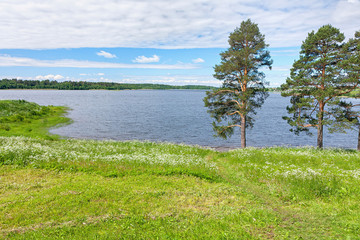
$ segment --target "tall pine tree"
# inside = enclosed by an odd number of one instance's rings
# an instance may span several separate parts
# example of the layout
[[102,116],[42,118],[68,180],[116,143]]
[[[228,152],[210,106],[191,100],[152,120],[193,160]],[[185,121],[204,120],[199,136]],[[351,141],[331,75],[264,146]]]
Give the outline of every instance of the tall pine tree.
[[337,97],[341,96],[351,91],[356,88],[358,84],[357,80],[349,76],[343,65],[346,58],[343,48],[344,34],[330,25],[324,25],[316,33],[312,31],[305,40],[301,47],[300,56],[299,60],[295,61],[291,70],[290,76],[281,87],[283,96],[291,96],[291,106],[287,107],[288,113],[293,115],[290,117],[284,117],[292,127],[291,130],[298,134],[302,131],[309,133],[309,128],[313,127],[317,129],[317,148],[323,148],[323,132],[324,126],[333,124],[336,120],[330,112],[326,108],[327,105],[332,106],[338,103]]
[[[222,82],[221,88],[208,92],[206,97],[204,98],[205,106],[209,108],[208,111],[215,120],[213,123],[213,127],[218,136],[226,138],[232,135],[235,127],[241,128],[241,147],[246,148],[246,127],[252,127],[254,121],[253,116],[256,112],[255,109],[261,107],[268,95],[265,89],[264,73],[259,71],[261,67],[265,66],[271,69],[272,61],[266,44],[264,35],[260,33],[258,25],[248,20],[241,23],[240,27],[230,34],[229,43],[230,47],[225,51],[221,53],[221,63],[214,68],[215,72],[214,77]],[[227,123],[222,124],[223,120]]]

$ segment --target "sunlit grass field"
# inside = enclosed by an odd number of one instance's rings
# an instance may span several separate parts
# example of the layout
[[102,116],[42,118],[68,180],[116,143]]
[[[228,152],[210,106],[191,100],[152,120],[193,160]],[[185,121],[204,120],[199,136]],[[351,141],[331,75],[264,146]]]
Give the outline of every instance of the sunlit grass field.
[[223,152],[192,146],[134,141],[128,142],[106,141],[45,139],[40,136],[34,137],[16,136],[12,137],[0,137],[0,238],[11,239],[360,239],[360,153],[352,150],[301,148],[252,148]]

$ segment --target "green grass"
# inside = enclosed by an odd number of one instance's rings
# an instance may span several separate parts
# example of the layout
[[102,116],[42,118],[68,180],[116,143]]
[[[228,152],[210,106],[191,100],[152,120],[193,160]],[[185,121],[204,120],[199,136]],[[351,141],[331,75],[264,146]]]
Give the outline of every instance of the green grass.
[[359,239],[360,224],[360,154],[354,151],[336,150],[320,150],[309,148],[297,149],[277,148],[236,150],[224,153],[189,146],[143,142],[64,140],[53,141],[20,137],[1,137],[0,142],[0,190],[0,230],[2,237],[23,239],[56,238],[77,239],[81,238],[172,239]]
[[352,150],[301,148],[274,148],[235,150],[227,152],[219,152],[194,146],[132,141],[128,142],[79,140],[48,140],[40,137],[32,138],[24,137],[0,137],[0,238],[11,239],[360,239],[360,153]]
[[63,116],[68,108],[56,106],[41,106],[35,103],[28,102],[23,100],[0,100],[0,136],[22,136],[35,137],[49,139],[55,139],[59,136],[49,134],[48,129],[57,125],[70,123],[70,119]]

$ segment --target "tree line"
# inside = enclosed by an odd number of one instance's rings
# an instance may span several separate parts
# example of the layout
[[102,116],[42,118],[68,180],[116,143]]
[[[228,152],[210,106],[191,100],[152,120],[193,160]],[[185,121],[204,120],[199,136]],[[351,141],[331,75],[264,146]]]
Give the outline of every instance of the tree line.
[[[343,96],[351,93],[352,97],[360,98],[360,31],[356,32],[354,37],[345,42],[345,36],[340,30],[330,25],[324,25],[316,31],[310,32],[302,44],[299,59],[294,62],[290,72],[290,75],[280,89],[283,97],[290,97],[290,104],[287,108],[289,116],[283,116],[290,126],[290,130],[296,134],[303,132],[311,135],[310,128],[315,128],[317,132],[317,148],[323,148],[323,136],[324,126],[327,126],[330,132],[344,132],[355,127],[359,130],[358,145],[360,151],[360,116],[359,105],[343,100]],[[209,112],[214,119],[213,128],[217,135],[224,138],[230,137],[234,132],[234,127],[239,127],[241,131],[241,148],[246,147],[246,128],[253,126],[256,109],[261,107],[268,95],[264,73],[259,70],[263,67],[271,68],[273,62],[267,49],[268,45],[265,42],[265,36],[260,32],[257,24],[248,19],[232,32],[229,37],[229,48],[220,54],[222,62],[214,67],[215,72],[214,77],[221,81],[222,87],[208,92],[204,100]]]
[[210,86],[196,85],[192,85],[176,86],[160,84],[132,84],[124,83],[102,82],[70,81],[59,82],[54,80],[53,81],[47,80],[29,80],[7,79],[2,79],[0,82],[0,89],[46,89],[69,90],[98,90],[102,89],[107,90],[126,90],[149,89],[201,89],[205,90],[212,89],[215,88]]

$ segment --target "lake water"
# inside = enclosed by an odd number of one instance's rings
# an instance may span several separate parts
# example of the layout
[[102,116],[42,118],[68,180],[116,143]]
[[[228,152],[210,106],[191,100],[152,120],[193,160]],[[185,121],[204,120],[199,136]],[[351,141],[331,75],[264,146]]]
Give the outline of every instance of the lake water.
[[[240,134],[238,130],[229,140],[213,137],[212,120],[202,102],[206,91],[198,90],[162,90],[90,91],[27,90],[1,90],[0,99],[22,99],[44,105],[56,105],[69,106],[71,110],[68,115],[75,122],[66,126],[51,130],[51,132],[66,137],[92,139],[136,140],[164,141],[169,142],[191,144],[214,147],[240,147]],[[286,107],[289,103],[289,98],[283,98],[277,93],[270,93],[270,97],[266,101],[262,108],[258,110],[254,128],[247,130],[247,145],[256,147],[275,146],[316,146],[316,134],[310,137],[303,134],[297,136],[290,132],[288,124],[281,117],[287,114]],[[324,134],[324,147],[356,148],[357,142],[357,132],[351,131],[347,134]]]

